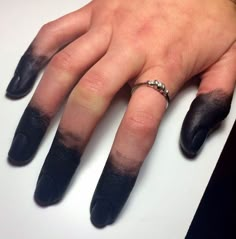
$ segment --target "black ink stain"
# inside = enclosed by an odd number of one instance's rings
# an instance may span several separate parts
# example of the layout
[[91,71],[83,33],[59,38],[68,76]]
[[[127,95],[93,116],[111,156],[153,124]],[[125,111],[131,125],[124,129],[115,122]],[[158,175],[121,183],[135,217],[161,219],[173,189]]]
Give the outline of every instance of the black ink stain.
[[133,188],[137,178],[137,176],[127,174],[122,172],[112,165],[110,157],[107,162],[105,166],[95,191],[93,197],[90,208],[91,218],[91,223],[98,228],[102,228],[114,222],[118,216],[127,200]]
[[7,88],[6,95],[10,98],[15,99],[20,98],[26,95],[32,88],[36,80],[38,74],[43,68],[47,63],[49,60],[49,58],[45,56],[36,56],[33,52],[33,47],[31,44],[30,47],[29,47],[21,58],[18,64],[13,77],[9,84]]
[[30,162],[35,154],[42,139],[47,129],[50,122],[50,117],[42,112],[42,111],[36,108],[29,105],[25,110],[16,129],[12,144],[8,154],[8,158],[10,163],[14,165],[24,165]]
[[48,206],[54,204],[58,202],[62,199],[75,172],[80,162],[81,154],[78,150],[74,148],[70,148],[62,143],[63,141],[63,135],[58,131],[56,134],[50,150],[47,156],[38,179],[34,197],[36,202],[41,206]]
[[184,120],[181,131],[180,142],[181,147],[184,153],[189,157],[194,157],[200,149],[208,135],[218,126],[221,121],[225,119],[229,112],[231,104],[232,96],[227,95],[220,90],[216,90],[206,94],[202,94],[196,97],[196,98],[192,103],[188,112]]

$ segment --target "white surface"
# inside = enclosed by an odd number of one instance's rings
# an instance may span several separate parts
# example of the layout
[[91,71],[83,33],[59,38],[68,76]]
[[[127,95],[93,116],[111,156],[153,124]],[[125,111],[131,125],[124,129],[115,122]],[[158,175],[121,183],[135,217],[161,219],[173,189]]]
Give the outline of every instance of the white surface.
[[7,154],[16,125],[32,94],[19,101],[12,101],[4,97],[6,88],[20,57],[31,41],[40,27],[45,23],[78,8],[86,3],[86,1],[46,0],[37,1],[23,0],[19,1],[11,0],[2,0],[0,11],[0,28],[1,32],[0,43],[0,107],[1,111],[0,124],[0,239],[47,239],[52,238],[63,239],[67,238],[74,239],[78,238],[109,239],[123,238],[148,239],[158,238],[163,239],[183,239],[187,231],[199,202],[234,121],[236,113],[236,102],[234,98],[230,115],[220,129],[210,137],[201,154],[195,161],[188,161],[180,152],[178,142],[181,125],[186,112],[196,92],[196,87],[190,87],[182,92],[171,105],[161,127],[155,144],[142,170],[135,188],[132,193],[128,202],[118,220],[113,226],[107,227],[103,230],[97,230],[91,224],[89,218],[89,207],[92,195],[110,149],[115,133],[126,107],[126,100],[118,98],[96,131],[88,146],[79,170],[64,200],[58,205],[43,209],[37,206],[33,200],[33,193],[39,172],[51,143],[56,127],[55,123],[45,138],[35,159],[28,166],[20,168],[10,166],[7,162]]

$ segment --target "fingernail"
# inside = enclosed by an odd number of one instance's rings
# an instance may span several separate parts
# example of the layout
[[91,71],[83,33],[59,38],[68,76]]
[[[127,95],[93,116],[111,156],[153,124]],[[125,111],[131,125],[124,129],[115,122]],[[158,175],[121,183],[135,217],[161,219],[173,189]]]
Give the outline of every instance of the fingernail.
[[47,56],[39,55],[35,55],[34,52],[33,45],[30,45],[30,46],[21,58],[16,68],[14,75],[9,84],[6,91],[6,96],[7,96],[11,98],[16,99],[20,98],[26,95],[32,88],[36,79],[38,74],[47,63],[49,59],[48,58]]
[[28,151],[28,146],[29,142],[27,136],[23,134],[19,133],[14,137],[14,138],[10,149],[8,154],[9,160],[9,162],[15,165],[22,165],[26,164],[30,161],[31,157],[29,156],[31,156]]
[[14,99],[20,98],[24,96],[28,93],[32,86],[31,84],[24,84],[29,81],[22,81],[22,79],[20,75],[16,74],[17,75],[14,75],[7,88],[6,93],[7,96]]
[[201,129],[198,131],[197,132],[193,138],[191,146],[191,150],[193,155],[197,154],[197,153],[203,144],[207,136],[208,132],[206,129]]
[[183,152],[186,156],[191,158],[195,157],[202,146],[208,135],[211,131],[215,129],[218,124],[229,114],[232,97],[220,90],[216,90],[205,94],[201,94],[196,97],[192,103],[188,112],[183,122],[180,139],[180,145]]
[[98,228],[102,228],[110,224],[112,224],[112,219],[111,215],[112,211],[112,208],[109,202],[102,200],[97,200],[94,205],[91,211],[91,221],[94,226]]
[[25,165],[31,161],[38,148],[39,145],[45,133],[50,121],[50,117],[47,116],[39,110],[30,106],[28,106],[25,110],[17,127],[13,141],[8,154],[8,159],[11,164],[21,166]]
[[60,200],[60,198],[58,193],[57,186],[49,175],[42,173],[39,178],[35,192],[34,197],[37,204],[41,206],[48,206],[54,204]]

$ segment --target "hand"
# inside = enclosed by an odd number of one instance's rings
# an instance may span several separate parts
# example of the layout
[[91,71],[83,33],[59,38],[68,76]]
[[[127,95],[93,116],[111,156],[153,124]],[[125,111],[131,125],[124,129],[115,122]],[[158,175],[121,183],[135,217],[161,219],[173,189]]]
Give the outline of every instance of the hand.
[[[36,202],[43,206],[51,205],[61,200],[80,161],[80,158],[95,127],[109,106],[114,95],[127,83],[132,87],[139,83],[157,79],[164,83],[172,100],[184,84],[194,76],[199,75],[201,80],[197,97],[191,105],[183,124],[181,135],[181,146],[185,153],[192,157],[196,155],[210,131],[228,114],[235,85],[236,70],[235,66],[236,56],[236,7],[234,2],[229,0],[202,0],[198,1],[188,0],[175,1],[171,0],[128,1],[114,0],[95,0],[81,9],[43,26],[34,40],[19,62],[13,78],[7,89],[7,95],[12,98],[20,98],[29,92],[40,70],[49,63],[37,88],[17,127],[9,154],[10,162],[17,165],[24,165],[31,161],[52,119],[64,101],[68,100],[57,132],[38,179],[35,195]],[[139,170],[155,139],[162,118],[166,110],[166,98],[159,92],[147,86],[140,86],[132,95],[128,107],[115,138],[109,157],[99,181],[91,203],[91,222],[98,227],[103,227],[114,222],[125,203],[135,183]]]

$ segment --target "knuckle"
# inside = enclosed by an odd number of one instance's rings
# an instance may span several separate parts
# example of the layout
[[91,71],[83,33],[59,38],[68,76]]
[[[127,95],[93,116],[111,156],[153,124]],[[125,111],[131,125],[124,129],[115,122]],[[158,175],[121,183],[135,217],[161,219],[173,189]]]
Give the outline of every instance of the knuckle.
[[182,51],[177,51],[169,50],[169,48],[166,52],[166,57],[169,62],[169,66],[174,69],[180,69],[180,66],[182,70],[182,68],[184,64],[183,65],[184,59],[183,61],[184,57],[183,53],[180,52]]
[[84,76],[81,82],[81,86],[87,91],[93,94],[98,95],[103,97],[107,97],[108,93],[107,94],[106,86],[107,78],[104,72],[98,71],[92,70],[94,71],[89,72],[86,74]]
[[51,61],[51,66],[55,67],[55,68],[67,71],[73,71],[75,69],[75,65],[74,60],[72,56],[72,54],[65,50],[62,51],[54,56]]
[[53,31],[54,29],[54,25],[55,27],[54,21],[50,21],[52,22],[49,22],[45,24],[40,28],[39,33],[40,35],[44,35],[49,33]]
[[106,85],[106,77],[102,74],[104,73],[100,73],[93,71],[93,72],[85,74],[74,91],[72,93],[70,97],[71,101],[77,102],[78,105],[83,108],[98,115],[102,114],[102,113],[109,103],[111,98],[112,98],[112,93],[108,93],[107,87],[105,87]]
[[81,109],[82,109],[82,111],[86,112],[96,117],[100,117],[103,113],[106,108],[107,103],[102,97],[91,94],[91,92],[86,91],[84,88],[80,87],[77,88],[77,89],[72,92],[69,98],[69,102],[72,104],[78,105],[76,106]]
[[125,127],[132,133],[136,135],[139,135],[144,136],[152,134],[157,131],[157,127],[158,123],[154,116],[149,112],[143,111],[137,111],[133,113],[131,113],[133,114],[125,118]]
[[171,72],[175,72],[184,71],[182,70],[186,68],[186,56],[187,58],[185,51],[182,49],[186,49],[185,48],[184,42],[177,42],[177,40],[175,40],[172,45],[175,45],[175,48],[171,50],[168,44],[164,44],[163,49],[161,56],[163,60],[163,61],[167,63],[166,68]]
[[112,33],[112,29],[110,25],[111,24],[107,24],[107,23],[102,26],[92,28],[97,36],[98,37],[104,40],[109,41],[110,41],[111,33]]
[[136,57],[140,57],[141,48],[140,50],[139,46],[137,42],[129,45],[131,45],[131,47],[125,48],[125,54],[127,58],[131,60],[132,59],[135,57],[136,59]]

